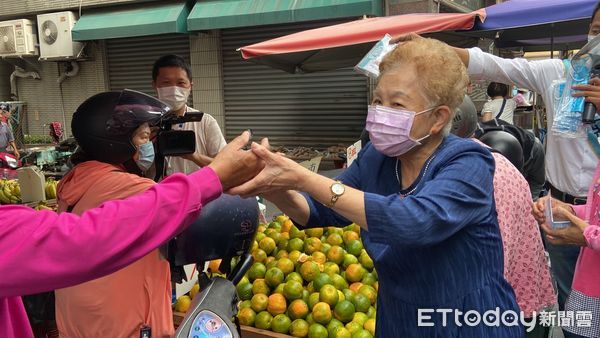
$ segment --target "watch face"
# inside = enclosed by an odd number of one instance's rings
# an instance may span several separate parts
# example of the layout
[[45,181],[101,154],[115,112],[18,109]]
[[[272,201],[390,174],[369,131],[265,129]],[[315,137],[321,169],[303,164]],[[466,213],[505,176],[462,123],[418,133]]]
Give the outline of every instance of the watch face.
[[331,189],[334,194],[339,195],[343,194],[345,190],[344,185],[340,183],[336,183],[332,185]]

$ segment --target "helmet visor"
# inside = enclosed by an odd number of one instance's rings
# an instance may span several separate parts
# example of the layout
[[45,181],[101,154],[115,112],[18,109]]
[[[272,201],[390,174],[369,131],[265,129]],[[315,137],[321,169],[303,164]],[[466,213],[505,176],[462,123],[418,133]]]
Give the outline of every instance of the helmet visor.
[[157,124],[170,110],[167,105],[155,98],[146,94],[133,90],[125,89],[122,92],[114,108],[114,113],[110,119],[106,122],[107,131],[109,135],[127,135],[144,123],[148,123],[152,126]]

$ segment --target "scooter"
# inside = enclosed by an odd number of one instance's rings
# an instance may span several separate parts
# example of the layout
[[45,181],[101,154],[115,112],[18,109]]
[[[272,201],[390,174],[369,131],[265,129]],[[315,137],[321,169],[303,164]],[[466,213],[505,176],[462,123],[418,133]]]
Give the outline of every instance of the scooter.
[[1,178],[8,179],[14,179],[18,178],[18,175],[16,169],[22,166],[22,162],[13,155],[9,153],[4,152],[0,152],[0,172]]
[[[194,263],[201,267],[209,260],[222,259],[219,270],[225,273],[227,277],[212,276],[208,273],[202,273],[199,278],[201,292],[195,296],[189,309],[175,334],[174,338],[241,338],[240,326],[232,321],[237,313],[239,301],[235,286],[242,278],[253,262],[250,252],[259,222],[259,211],[258,204],[255,198],[244,199],[240,197],[224,194],[218,199],[207,204],[201,211],[200,217],[185,231],[173,241],[174,245],[169,250],[168,256],[171,264],[177,266]],[[232,269],[230,263],[232,258],[240,258]]]

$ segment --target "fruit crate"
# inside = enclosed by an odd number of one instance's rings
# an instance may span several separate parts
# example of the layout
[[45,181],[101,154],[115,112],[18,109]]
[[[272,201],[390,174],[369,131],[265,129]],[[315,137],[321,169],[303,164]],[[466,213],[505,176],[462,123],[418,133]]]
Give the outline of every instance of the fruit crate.
[[[290,336],[266,330],[259,329],[252,327],[241,325],[242,338],[294,338]],[[180,325],[185,315],[185,313],[178,312],[174,312],[174,324],[176,329]]]

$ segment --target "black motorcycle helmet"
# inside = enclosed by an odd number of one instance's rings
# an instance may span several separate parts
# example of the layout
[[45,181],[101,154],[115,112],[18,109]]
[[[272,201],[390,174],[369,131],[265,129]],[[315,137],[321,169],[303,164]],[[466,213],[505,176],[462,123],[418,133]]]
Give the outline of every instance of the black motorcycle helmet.
[[518,140],[511,134],[505,131],[499,130],[494,130],[484,133],[479,139],[479,140],[493,149],[500,153],[510,161],[519,171],[523,172],[524,160],[522,147]]
[[175,243],[169,249],[168,257],[171,264],[175,266],[182,266],[188,264],[197,264],[201,266],[204,262],[216,259],[223,259],[223,262],[228,262],[233,258],[249,252],[259,223],[259,210],[256,198],[242,198],[238,196],[225,194],[203,207],[199,216],[188,228],[175,239]]
[[140,92],[125,89],[120,91],[103,92],[90,97],[79,106],[73,116],[71,126],[73,135],[88,159],[114,164],[121,164],[131,160],[136,151],[136,147],[131,140],[132,133],[141,125],[146,122],[153,125],[160,121],[169,110],[168,106],[155,98]]
[[456,109],[451,128],[451,133],[460,137],[464,138],[471,137],[477,128],[477,122],[478,120],[476,107],[471,99],[468,95],[465,95],[463,101],[460,106]]

